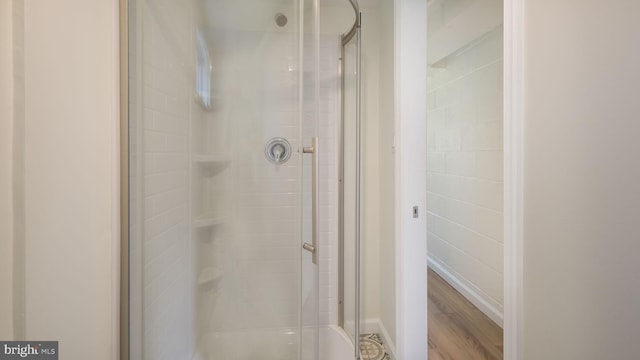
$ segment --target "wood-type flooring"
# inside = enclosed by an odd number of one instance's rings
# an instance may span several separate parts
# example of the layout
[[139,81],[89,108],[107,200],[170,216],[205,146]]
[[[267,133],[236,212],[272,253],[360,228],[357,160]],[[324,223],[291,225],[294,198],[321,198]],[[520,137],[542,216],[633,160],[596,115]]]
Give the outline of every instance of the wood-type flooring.
[[438,275],[433,270],[429,269],[428,274],[428,328],[429,360],[503,360],[503,330],[492,321]]

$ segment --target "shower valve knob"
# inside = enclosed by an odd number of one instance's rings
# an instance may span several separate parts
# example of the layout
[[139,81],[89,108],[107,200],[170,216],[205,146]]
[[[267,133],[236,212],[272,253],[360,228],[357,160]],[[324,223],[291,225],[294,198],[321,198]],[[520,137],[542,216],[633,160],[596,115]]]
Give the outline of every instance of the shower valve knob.
[[291,155],[291,148],[290,144],[287,140],[283,138],[277,137],[278,138],[273,138],[268,141],[265,147],[265,155],[269,161],[277,165],[283,164],[287,162]]

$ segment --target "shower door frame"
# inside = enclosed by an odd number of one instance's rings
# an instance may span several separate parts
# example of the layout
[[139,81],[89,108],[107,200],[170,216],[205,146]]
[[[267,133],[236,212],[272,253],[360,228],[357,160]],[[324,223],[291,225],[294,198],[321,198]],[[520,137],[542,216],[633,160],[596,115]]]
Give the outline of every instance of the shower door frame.
[[354,330],[354,355],[356,359],[359,357],[360,337],[360,235],[361,157],[361,86],[362,82],[361,65],[361,21],[362,17],[357,0],[349,0],[354,10],[355,20],[352,28],[341,36],[339,68],[338,72],[340,80],[340,109],[339,164],[338,168],[339,184],[338,227],[338,325],[346,331],[344,327],[345,270],[344,243],[345,184],[344,180],[345,132],[345,102],[344,98],[345,76],[345,47],[352,41],[356,41],[356,95],[355,111],[356,115],[356,149],[355,204],[355,265]]
[[120,248],[121,256],[119,277],[120,281],[120,292],[119,337],[120,341],[119,354],[119,360],[129,360],[130,351],[129,294],[129,274],[130,270],[129,263],[130,256],[129,247],[129,198],[130,194],[129,185],[129,133],[128,129],[129,119],[129,6],[129,0],[119,0],[119,31],[120,51],[119,64],[120,70],[119,74],[120,102],[120,177]]

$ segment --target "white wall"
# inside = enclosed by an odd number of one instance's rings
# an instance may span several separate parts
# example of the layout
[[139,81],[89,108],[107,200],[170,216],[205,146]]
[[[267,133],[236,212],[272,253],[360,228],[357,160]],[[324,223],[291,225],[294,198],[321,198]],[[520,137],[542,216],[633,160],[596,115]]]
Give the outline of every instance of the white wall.
[[361,209],[361,292],[360,302],[362,319],[378,319],[380,315],[380,220],[380,208],[379,155],[379,44],[379,30],[376,25],[379,21],[380,12],[376,9],[362,9],[362,36],[361,40],[362,52],[362,104],[361,109],[362,113],[361,176],[362,198]]
[[445,59],[445,65],[429,68],[427,141],[428,171],[427,189],[428,193],[429,257],[433,269],[441,275],[495,321],[501,324],[503,311],[503,236],[502,101],[502,27],[498,27]]
[[0,48],[8,50],[0,52],[0,162],[3,168],[0,172],[0,286],[3,290],[0,294],[0,339],[13,339],[13,298],[13,219],[12,174],[13,159],[12,149],[13,127],[13,90],[12,11],[12,0],[1,0],[0,5]]
[[379,228],[380,246],[378,262],[379,266],[379,286],[377,290],[380,301],[380,310],[379,317],[392,342],[396,342],[395,290],[395,195],[392,190],[395,186],[394,171],[395,167],[394,138],[394,42],[394,12],[393,1],[381,1],[380,5],[378,21],[376,25],[379,33],[375,35],[379,42],[378,51],[379,97],[377,101],[379,114],[378,148],[379,154],[379,171],[377,175],[379,179]]
[[[425,101],[427,95],[426,82],[426,52],[427,32],[425,20],[427,13],[427,5],[425,0],[395,0],[394,4],[395,68],[395,130],[397,142],[396,152],[397,158],[395,171],[396,191],[396,293],[396,336],[397,358],[402,359],[424,359],[427,355],[427,326],[426,322],[427,284],[427,263],[425,254],[427,253],[426,193],[426,145],[425,141],[427,112]],[[420,215],[417,219],[412,216],[414,206],[418,207]]]
[[337,38],[344,33],[349,31],[355,20],[355,15],[352,7],[348,1],[343,2],[339,0],[339,6],[335,3],[328,3],[322,0],[320,10],[320,27],[321,33],[335,35]]
[[640,145],[639,136],[640,92],[640,26],[636,15],[640,13],[640,1],[564,1],[536,0],[525,2],[525,158],[524,229],[525,359],[595,360],[600,359],[640,359],[640,313],[637,308],[640,303],[640,232],[637,227],[640,216]]
[[60,352],[67,359],[115,359],[117,352],[116,325],[118,297],[117,288],[119,251],[115,245],[119,242],[118,220],[118,130],[117,7],[115,1],[60,0],[55,2],[43,1],[25,1],[25,36],[26,112],[25,116],[26,226],[27,275],[26,282],[26,338],[60,340]]
[[18,340],[25,339],[26,334],[25,323],[26,302],[25,297],[26,287],[25,282],[26,272],[25,215],[25,103],[25,69],[24,50],[25,46],[24,33],[24,2],[17,0],[13,0],[13,20],[13,110],[12,169],[13,185],[12,189],[13,211],[13,290],[14,339]]

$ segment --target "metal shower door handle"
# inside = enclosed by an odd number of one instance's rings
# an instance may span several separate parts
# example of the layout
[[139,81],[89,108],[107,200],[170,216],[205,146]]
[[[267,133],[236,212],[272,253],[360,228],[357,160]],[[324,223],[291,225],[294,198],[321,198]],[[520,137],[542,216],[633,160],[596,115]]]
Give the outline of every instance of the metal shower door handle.
[[314,137],[312,140],[312,147],[303,147],[303,153],[308,154],[312,154],[312,243],[310,244],[305,242],[303,245],[303,249],[312,253],[312,261],[314,264],[318,264],[317,244],[319,236],[319,181],[319,172],[318,149],[318,137]]

